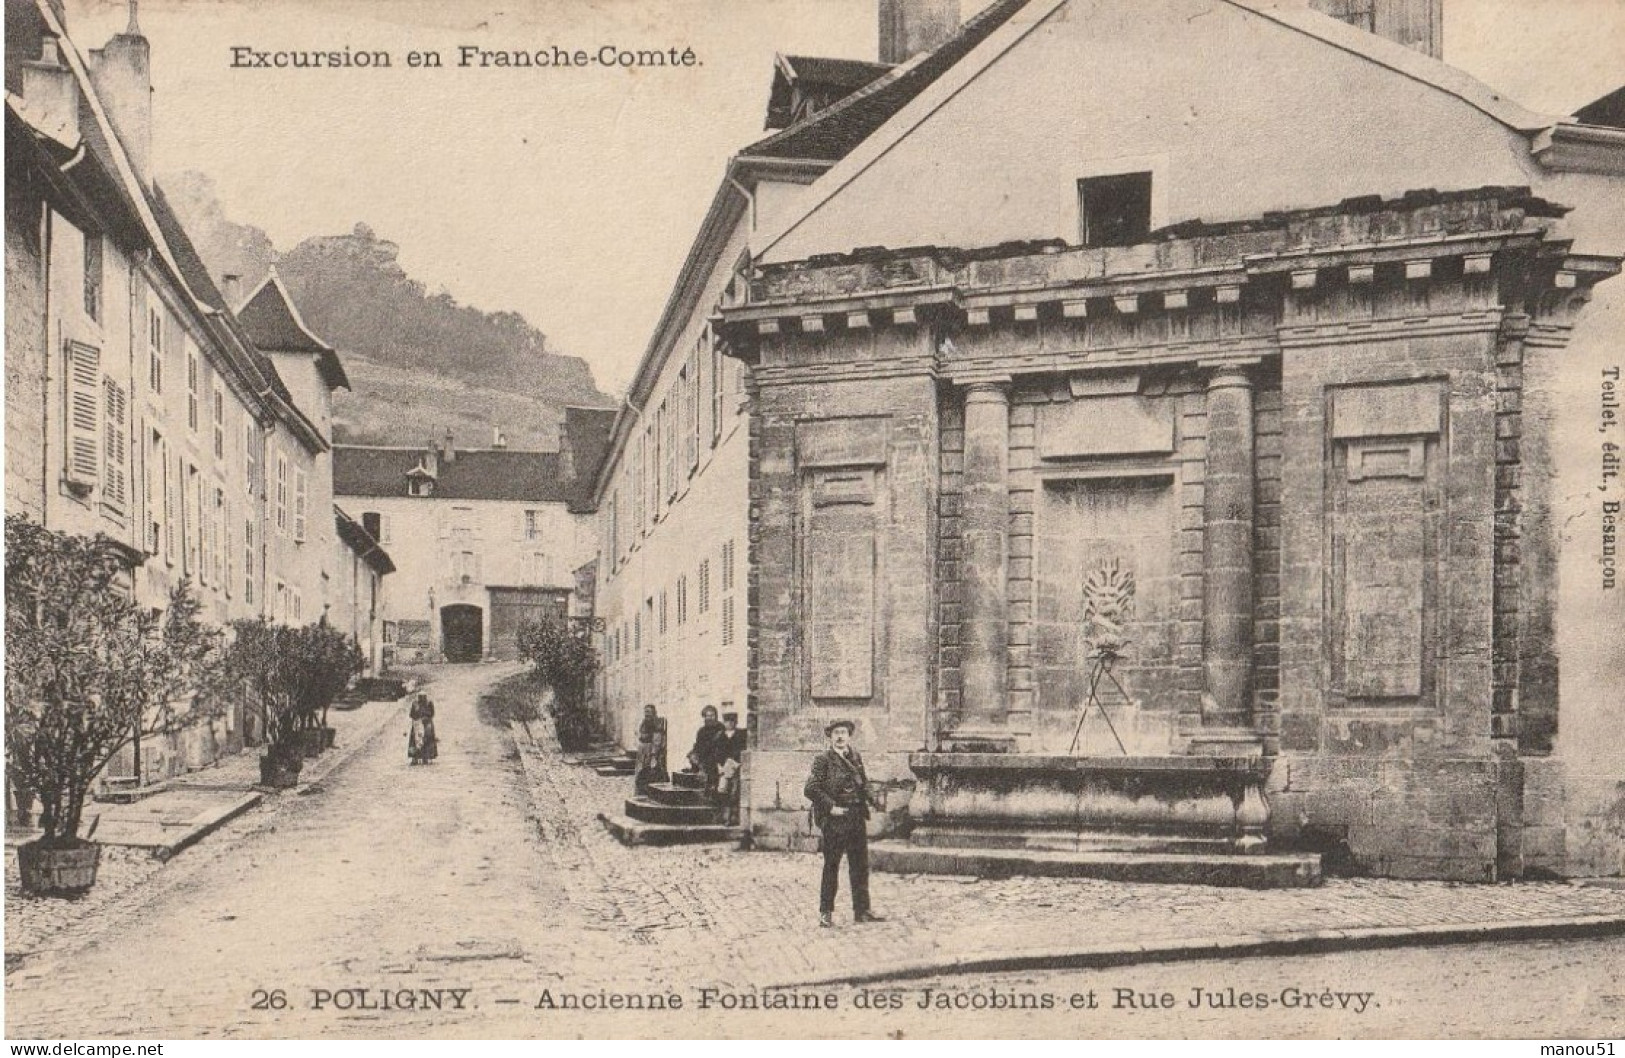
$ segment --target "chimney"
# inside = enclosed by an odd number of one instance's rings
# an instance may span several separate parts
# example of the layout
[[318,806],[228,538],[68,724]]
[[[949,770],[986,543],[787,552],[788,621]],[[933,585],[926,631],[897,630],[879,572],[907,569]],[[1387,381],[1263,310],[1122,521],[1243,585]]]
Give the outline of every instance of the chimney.
[[129,0],[129,21],[125,31],[113,37],[104,48],[91,51],[91,74],[94,87],[139,180],[151,189],[152,90],[150,72],[150,47],[137,22],[137,0]]
[[1442,59],[1443,0],[1309,0],[1311,8],[1352,25],[1427,54],[1436,59]]
[[935,48],[954,34],[960,26],[960,0],[879,0],[879,61],[891,64],[902,63],[917,55]]
[[73,74],[60,60],[58,38],[48,33],[42,36],[39,57],[22,63],[22,96],[30,113],[36,116],[45,129],[64,143],[73,144],[79,140],[79,93]]
[[427,445],[425,453],[420,463],[428,473],[437,477],[439,472],[439,451],[436,445],[432,442]]
[[443,449],[443,457],[446,464],[451,464],[455,462],[456,454],[454,443],[454,437],[452,431],[448,429],[445,434]]
[[233,273],[222,274],[223,292],[228,308],[234,312],[240,307],[239,303],[241,298],[241,275]]
[[492,430],[493,434],[492,443],[492,448],[500,450],[507,448],[507,439],[498,426],[493,426]]

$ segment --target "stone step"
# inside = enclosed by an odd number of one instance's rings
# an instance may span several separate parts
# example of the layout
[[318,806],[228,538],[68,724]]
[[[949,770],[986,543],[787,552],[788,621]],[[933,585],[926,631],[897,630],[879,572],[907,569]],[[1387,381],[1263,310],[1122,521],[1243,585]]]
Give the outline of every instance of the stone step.
[[705,775],[701,772],[678,771],[671,773],[671,784],[689,789],[704,791],[705,786]]
[[1232,855],[1241,853],[1229,837],[1206,835],[1154,834],[1104,830],[1057,830],[959,826],[953,827],[919,826],[910,833],[910,844],[938,848],[966,848],[975,849]]
[[1249,728],[1207,727],[1189,732],[1188,754],[1194,756],[1221,757],[1225,758],[1260,757],[1263,752],[1263,737]]
[[667,825],[644,822],[626,817],[600,814],[599,818],[614,837],[627,846],[720,843],[738,844],[744,840],[746,832],[743,827],[731,827],[719,824],[705,825]]
[[703,789],[697,789],[668,782],[664,783],[657,782],[649,785],[647,795],[649,799],[668,805],[681,806],[708,806],[708,802]]
[[613,763],[596,766],[592,769],[597,775],[608,777],[624,777],[633,775],[635,771],[635,761],[619,761]]
[[671,805],[641,797],[626,799],[624,806],[625,815],[640,822],[674,825],[706,825],[721,822],[721,813],[713,806],[707,804],[695,805]]
[[883,840],[870,845],[870,863],[874,869],[894,873],[916,873],[984,877],[1036,876],[1094,878],[1124,882],[1194,884],[1262,889],[1314,887],[1321,883],[1320,857],[1316,855],[1232,855],[949,848],[929,847]]

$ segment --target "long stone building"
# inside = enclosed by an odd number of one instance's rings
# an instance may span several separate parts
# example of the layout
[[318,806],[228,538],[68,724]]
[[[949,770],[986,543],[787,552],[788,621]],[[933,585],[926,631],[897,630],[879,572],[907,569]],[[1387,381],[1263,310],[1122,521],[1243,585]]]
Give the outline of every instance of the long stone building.
[[[1190,852],[1285,885],[1312,879],[1320,852],[1368,873],[1465,879],[1625,873],[1625,713],[1602,659],[1625,623],[1625,605],[1607,572],[1606,487],[1596,431],[1625,316],[1617,274],[1625,247],[1625,133],[1600,104],[1577,119],[1531,113],[1443,63],[1438,1],[996,0],[960,27],[945,3],[882,4],[883,65],[856,91],[835,83],[853,71],[796,60],[779,64],[775,111],[793,122],[734,157],[651,344],[600,487],[608,585],[633,551],[693,547],[738,531],[726,519],[749,510],[746,816],[757,845],[811,847],[802,783],[829,718],[852,717],[888,809],[875,820],[877,860],[899,869],[1018,869],[1028,849],[1077,863]],[[739,506],[683,511],[684,468],[663,477],[659,380],[679,379],[695,340],[748,365],[748,481],[719,463],[706,487]],[[611,641],[610,715],[693,698],[657,666],[660,589],[700,557],[663,550],[605,615],[634,631]],[[616,664],[653,674],[618,684]]]
[[[381,579],[390,569],[387,553],[334,508],[331,485],[331,390],[347,383],[336,353],[307,330],[275,277],[248,299],[212,280],[151,172],[153,99],[150,48],[132,12],[127,29],[87,55],[69,37],[62,6],[49,0],[8,0],[6,11],[6,509],[57,530],[106,538],[129,565],[127,589],[144,604],[160,608],[184,579],[202,599],[205,619],[218,623],[261,616],[290,623],[328,622],[353,632],[374,658]],[[114,760],[109,773],[140,782],[158,779],[242,748],[247,733],[240,702],[220,720]]]

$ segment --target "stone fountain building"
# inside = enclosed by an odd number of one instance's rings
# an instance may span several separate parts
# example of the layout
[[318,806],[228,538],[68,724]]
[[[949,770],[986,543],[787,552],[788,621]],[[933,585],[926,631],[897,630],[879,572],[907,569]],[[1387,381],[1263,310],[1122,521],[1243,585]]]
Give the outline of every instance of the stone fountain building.
[[[1625,734],[1617,693],[1584,655],[1621,609],[1561,542],[1560,516],[1598,514],[1569,443],[1596,426],[1595,391],[1625,315],[1617,294],[1582,308],[1625,250],[1620,132],[1530,114],[1436,61],[1436,35],[1406,49],[1282,0],[1033,0],[1021,4],[922,91],[888,103],[888,87],[932,62],[903,68],[751,150],[834,160],[788,217],[756,235],[714,322],[728,353],[750,365],[749,823],[758,845],[812,847],[801,782],[830,717],[851,717],[887,806],[875,822],[881,866],[957,871],[1030,870],[1274,884],[1313,883],[1319,852],[1375,874],[1473,879],[1625,870],[1625,768],[1609,747]],[[1183,62],[1226,49],[1246,62]]]

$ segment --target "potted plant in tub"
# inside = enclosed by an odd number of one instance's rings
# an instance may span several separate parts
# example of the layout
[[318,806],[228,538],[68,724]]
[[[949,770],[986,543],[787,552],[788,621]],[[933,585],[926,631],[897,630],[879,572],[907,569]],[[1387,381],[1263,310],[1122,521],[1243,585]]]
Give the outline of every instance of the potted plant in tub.
[[20,879],[25,892],[72,896],[94,884],[100,849],[81,828],[84,803],[93,783],[115,754],[134,739],[162,736],[218,714],[222,704],[220,634],[197,621],[199,605],[182,583],[161,612],[139,605],[128,595],[129,570],[116,545],[102,537],[91,539],[49,530],[21,516],[8,516],[5,523],[6,676],[6,759],[13,784],[36,799],[41,837],[18,848]]
[[232,643],[226,655],[227,672],[246,689],[266,746],[260,760],[261,784],[277,790],[294,786],[304,763],[296,737],[297,720],[293,693],[297,685],[298,653],[294,646],[292,629],[272,624],[263,618],[234,621]]

